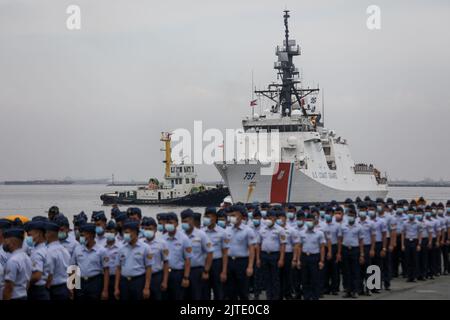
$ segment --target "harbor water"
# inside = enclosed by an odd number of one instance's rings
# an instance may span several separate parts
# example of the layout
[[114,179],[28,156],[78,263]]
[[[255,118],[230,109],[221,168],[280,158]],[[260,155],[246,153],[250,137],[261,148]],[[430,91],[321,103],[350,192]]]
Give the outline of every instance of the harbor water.
[[[103,206],[100,196],[102,193],[133,189],[133,187],[125,187],[98,185],[48,185],[44,186],[30,185],[0,185],[0,217],[14,214],[18,214],[30,217],[38,215],[47,215],[47,211],[50,206],[55,205],[59,207],[61,212],[71,219],[73,215],[83,211],[89,216],[93,210],[105,210],[109,219],[110,206]],[[450,197],[450,187],[390,187],[388,196],[395,200],[402,199],[413,199],[422,196],[429,202],[446,202]],[[170,211],[179,212],[184,208],[177,206],[140,206],[144,216],[154,216],[158,213]],[[192,208],[196,211],[203,213],[204,208]],[[125,210],[126,206],[121,209]]]

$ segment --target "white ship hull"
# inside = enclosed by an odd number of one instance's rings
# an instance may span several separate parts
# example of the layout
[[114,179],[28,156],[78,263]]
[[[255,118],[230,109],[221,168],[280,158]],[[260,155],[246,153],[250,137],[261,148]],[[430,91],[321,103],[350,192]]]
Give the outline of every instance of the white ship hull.
[[261,174],[262,164],[257,162],[244,162],[219,162],[215,164],[225,183],[229,188],[233,201],[247,203],[254,201],[276,203],[291,203],[295,204],[312,203],[324,203],[333,200],[341,202],[348,198],[354,199],[358,197],[385,198],[388,192],[386,184],[378,184],[373,174],[353,174],[348,177],[340,176],[338,172],[326,171],[318,172],[297,168],[293,162],[280,163],[275,173],[271,175]]

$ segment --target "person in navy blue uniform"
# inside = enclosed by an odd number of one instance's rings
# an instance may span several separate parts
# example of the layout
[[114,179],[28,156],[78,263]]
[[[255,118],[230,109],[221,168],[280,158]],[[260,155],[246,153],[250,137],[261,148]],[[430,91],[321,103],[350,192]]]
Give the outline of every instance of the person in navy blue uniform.
[[149,245],[151,253],[153,257],[151,288],[151,300],[164,300],[168,286],[169,268],[168,260],[169,256],[169,250],[166,241],[161,237],[156,237],[157,233],[157,225],[155,220],[150,217],[143,217],[141,224],[143,231],[144,238],[145,243]]
[[109,259],[104,246],[97,244],[95,239],[96,235],[96,225],[92,223],[86,223],[80,227],[80,245],[76,247],[71,258],[71,265],[75,265],[80,268],[81,284],[81,289],[75,289],[73,293],[76,300],[107,300],[109,293]]
[[210,299],[212,290],[214,299],[215,300],[224,300],[224,285],[227,279],[228,257],[228,253],[230,240],[227,236],[225,230],[217,225],[217,212],[215,207],[207,207],[205,211],[203,219],[204,231],[211,240],[213,248],[213,259],[207,282],[207,288],[206,299]]
[[48,213],[48,218],[51,222],[54,218],[54,217],[58,215],[59,214],[60,214],[59,208],[57,206],[53,206],[49,208]]
[[167,298],[170,300],[184,300],[186,293],[186,291],[190,284],[190,274],[192,254],[192,243],[185,233],[177,230],[178,224],[178,216],[172,212],[166,213],[166,220],[165,227],[166,233],[163,235],[163,239],[167,242],[169,253],[169,276],[167,294]]
[[115,297],[119,300],[141,300],[150,298],[150,292],[152,269],[153,257],[149,246],[139,239],[139,222],[135,221],[128,221],[123,224],[123,239],[124,245],[120,248],[117,256],[116,265],[115,288]]
[[31,278],[32,270],[32,264],[31,260],[23,249],[24,232],[23,228],[12,227],[4,231],[3,236],[4,237],[3,250],[10,254],[4,268],[4,277],[3,300],[27,300],[27,290]]
[[207,299],[206,295],[207,289],[207,282],[209,278],[213,255],[213,247],[211,241],[204,231],[197,228],[194,224],[194,212],[190,209],[186,209],[181,212],[182,226],[183,230],[191,242],[192,246],[192,252],[190,276],[190,286],[187,293],[187,298],[190,300],[203,300]]
[[320,289],[321,289],[319,272],[324,268],[325,258],[325,246],[326,242],[324,232],[315,227],[315,218],[314,214],[310,213],[305,215],[305,219],[306,229],[300,232],[299,264],[302,269],[302,278],[304,300],[318,300],[320,296]]
[[342,259],[344,287],[346,293],[343,297],[348,298],[358,298],[358,293],[360,281],[360,265],[364,265],[364,244],[363,239],[364,237],[362,227],[356,223],[356,213],[353,209],[349,209],[347,216],[347,222],[342,224],[339,231],[337,260],[339,261]]
[[50,222],[46,223],[46,231],[45,235],[47,242],[48,251],[47,252],[47,262],[46,266],[48,271],[48,274],[46,286],[49,290],[51,300],[68,300],[70,295],[67,285],[67,269],[70,263],[70,255],[66,248],[61,244],[58,238],[58,233],[60,229],[60,226],[54,222]]
[[32,273],[30,281],[30,285],[28,291],[28,300],[50,300],[50,295],[48,290],[45,285],[47,280],[48,273],[45,267],[47,260],[47,247],[45,237],[45,231],[46,221],[32,221],[25,224],[25,229],[27,232],[27,237],[25,238],[27,245],[31,248],[30,257],[32,264]]
[[245,207],[238,205],[234,205],[229,208],[228,219],[230,225],[226,228],[230,242],[227,280],[226,299],[235,300],[249,300],[249,278],[253,275],[253,271],[255,252],[256,237],[252,229],[248,226],[242,223],[245,212]]

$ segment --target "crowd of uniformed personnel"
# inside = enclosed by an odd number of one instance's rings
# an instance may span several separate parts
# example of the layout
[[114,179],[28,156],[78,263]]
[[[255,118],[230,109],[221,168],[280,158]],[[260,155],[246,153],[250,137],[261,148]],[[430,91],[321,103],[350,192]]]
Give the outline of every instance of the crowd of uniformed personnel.
[[[354,202],[350,198],[341,204],[333,201],[326,205],[296,207],[290,204],[283,205],[266,203],[232,204],[231,199],[226,199],[220,208],[208,207],[202,214],[186,208],[178,215],[172,212],[157,214],[156,219],[142,216],[140,208],[128,208],[125,212],[113,205],[109,221],[104,211],[93,211],[89,222],[84,212],[74,216],[71,229],[68,219],[55,206],[50,208],[47,216],[37,216],[25,223],[0,218],[0,299],[57,300],[137,300],[148,299],[235,300],[260,299],[264,295],[269,300],[292,299],[314,300],[328,294],[354,298],[390,289],[391,278],[404,277],[410,282],[423,281],[449,273],[449,258],[450,202],[429,204],[422,198],[416,201],[384,199],[357,198]],[[372,265],[380,267],[382,288],[366,286],[367,268]]]

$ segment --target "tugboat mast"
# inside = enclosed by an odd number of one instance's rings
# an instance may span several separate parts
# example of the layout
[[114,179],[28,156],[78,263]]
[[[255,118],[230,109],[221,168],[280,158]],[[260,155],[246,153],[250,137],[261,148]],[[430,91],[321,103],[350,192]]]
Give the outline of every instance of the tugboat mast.
[[[291,114],[293,104],[298,103],[301,108],[303,116],[308,116],[305,108],[302,102],[302,99],[313,92],[318,92],[320,89],[306,89],[296,88],[300,81],[298,78],[299,72],[293,63],[293,57],[301,54],[299,45],[297,45],[295,40],[289,38],[289,31],[288,20],[290,16],[289,14],[290,10],[284,10],[283,19],[284,17],[285,35],[283,45],[276,47],[276,54],[279,60],[274,63],[274,67],[277,71],[278,77],[281,78],[281,83],[274,83],[270,84],[267,90],[255,90],[256,94],[265,96],[276,103],[273,113],[278,113],[281,106],[281,113],[283,117],[290,116]],[[293,101],[293,96],[295,97],[295,101]]]

